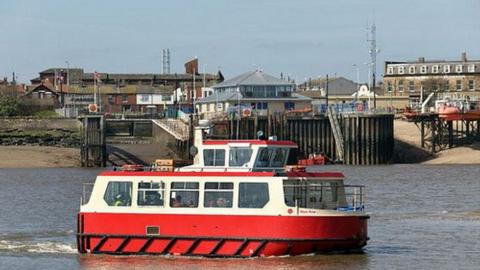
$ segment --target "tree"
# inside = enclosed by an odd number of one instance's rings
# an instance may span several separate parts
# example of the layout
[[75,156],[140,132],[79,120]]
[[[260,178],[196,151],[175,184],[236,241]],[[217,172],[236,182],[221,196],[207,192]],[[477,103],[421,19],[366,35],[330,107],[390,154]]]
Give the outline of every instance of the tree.
[[4,95],[0,95],[0,116],[16,116],[20,114],[20,105],[18,100],[16,97]]

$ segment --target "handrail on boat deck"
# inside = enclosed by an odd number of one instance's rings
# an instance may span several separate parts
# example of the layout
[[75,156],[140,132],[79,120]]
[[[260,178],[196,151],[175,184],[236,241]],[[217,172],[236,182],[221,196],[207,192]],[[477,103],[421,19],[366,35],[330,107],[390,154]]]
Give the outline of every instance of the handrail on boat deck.
[[94,183],[83,183],[82,188],[83,188],[82,192],[82,196],[80,199],[80,205],[82,205],[87,204],[91,196],[92,191],[93,189]]
[[[365,185],[339,185],[331,186],[324,183],[316,184],[305,182],[301,183],[289,184],[284,184],[283,188],[294,188],[293,193],[296,208],[306,208],[321,209],[332,209],[343,212],[350,211],[363,211],[365,207],[366,196],[365,191]],[[319,195],[322,203],[320,207],[315,206],[316,201],[312,203],[311,199],[316,199]],[[339,200],[338,197],[342,188],[345,199]],[[332,197],[325,202],[323,196],[330,196]],[[331,195],[325,195],[330,191]],[[334,205],[330,203],[335,203]],[[331,199],[335,198],[335,200]]]

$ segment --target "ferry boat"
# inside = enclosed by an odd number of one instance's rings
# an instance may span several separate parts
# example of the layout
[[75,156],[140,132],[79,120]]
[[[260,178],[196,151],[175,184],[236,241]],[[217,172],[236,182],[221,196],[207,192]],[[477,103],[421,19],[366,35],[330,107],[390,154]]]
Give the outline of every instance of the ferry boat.
[[[286,169],[289,153],[298,146],[290,141],[260,140],[203,140],[195,136],[196,154],[193,165],[179,168],[169,172],[149,169],[145,171],[131,170],[104,171],[98,176],[89,197],[85,191],[78,216],[77,248],[80,253],[133,254],[155,254],[218,257],[245,257],[295,255],[324,252],[358,250],[367,244],[367,215],[364,207],[365,193],[364,186],[344,185],[344,175],[339,172],[309,172],[296,166]],[[203,133],[200,128],[195,133]]]

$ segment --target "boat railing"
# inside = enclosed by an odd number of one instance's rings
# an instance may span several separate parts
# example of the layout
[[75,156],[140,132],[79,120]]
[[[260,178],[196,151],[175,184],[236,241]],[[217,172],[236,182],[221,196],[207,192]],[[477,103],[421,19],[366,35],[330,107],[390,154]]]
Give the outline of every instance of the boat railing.
[[341,211],[363,211],[365,207],[365,198],[366,200],[365,193],[365,186],[361,185],[343,185],[344,189],[345,197],[347,204],[346,206],[342,206],[338,205],[337,206],[336,210]]
[[328,209],[345,212],[348,211],[363,211],[365,202],[365,187],[361,185],[332,185],[328,183],[308,183],[308,181],[303,183],[288,184],[284,184],[286,205],[297,207],[297,213],[300,208],[321,209]]
[[87,204],[91,196],[91,194],[93,190],[94,183],[83,183],[82,197],[81,198],[80,204],[83,205]]

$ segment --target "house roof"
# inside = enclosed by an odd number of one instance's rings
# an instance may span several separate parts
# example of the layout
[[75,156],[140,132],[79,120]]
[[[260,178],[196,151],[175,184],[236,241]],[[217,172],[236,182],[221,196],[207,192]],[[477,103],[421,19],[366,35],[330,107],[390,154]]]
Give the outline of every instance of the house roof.
[[[173,74],[144,73],[114,73],[98,72],[101,80],[193,80],[193,75],[184,73],[180,74],[175,73]],[[52,74],[62,71],[69,74],[70,78],[70,83],[79,83],[83,80],[90,81],[88,80],[94,81],[94,73],[85,73],[83,69],[79,68],[63,68],[49,68],[38,73],[41,75]],[[222,81],[223,80],[223,76],[220,71],[216,74],[196,74],[196,80],[201,80],[205,77],[206,81],[213,81],[211,80]],[[40,82],[40,77],[37,77],[31,80],[33,82]]]
[[58,96],[59,94],[55,91],[48,85],[41,84],[32,88],[27,91],[26,91],[25,95],[27,96],[32,94],[32,93],[36,91],[40,91],[41,90],[50,92],[55,95]]
[[217,88],[237,86],[246,85],[293,85],[293,84],[267,74],[262,71],[258,70],[253,70],[255,71],[250,71],[235,77],[213,86],[213,88]]
[[221,93],[215,93],[209,96],[202,99],[196,101],[195,103],[202,104],[204,103],[223,102],[231,101],[234,102],[238,100],[245,102],[262,101],[309,101],[312,99],[310,98],[296,93],[292,93],[292,96],[288,97],[278,97],[264,98],[244,97],[238,92],[225,92]]
[[[354,82],[343,77],[338,77],[334,78],[329,78],[328,83],[328,94],[330,95],[339,96],[346,95],[350,96],[357,91],[357,83]],[[318,87],[319,89],[326,90],[327,81],[326,78],[324,78],[309,81],[308,83],[310,87]],[[320,92],[315,90],[308,90],[306,91],[300,91],[303,95],[311,97],[318,97]],[[300,88],[306,88],[306,82],[302,84]]]

